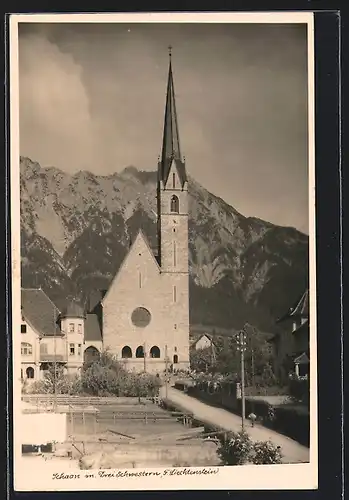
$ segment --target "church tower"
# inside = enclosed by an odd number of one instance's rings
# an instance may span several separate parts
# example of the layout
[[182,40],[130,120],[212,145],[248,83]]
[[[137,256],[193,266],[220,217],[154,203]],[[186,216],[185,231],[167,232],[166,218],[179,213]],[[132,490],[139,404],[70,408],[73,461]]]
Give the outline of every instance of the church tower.
[[[170,47],[168,77],[162,147],[162,151],[158,167],[158,227],[159,253],[161,272],[172,291],[171,307],[173,319],[173,343],[177,349],[171,354],[171,359],[179,361],[181,367],[189,367],[189,275],[188,252],[188,183],[184,158],[181,153],[172,68],[171,51]],[[176,354],[178,348],[181,352]]]
[[162,152],[158,166],[158,219],[159,253],[162,272],[167,273],[183,273],[188,274],[188,186],[185,163],[184,159],[181,154],[175,98],[171,56],[170,52],[168,79],[166,101],[164,124]]

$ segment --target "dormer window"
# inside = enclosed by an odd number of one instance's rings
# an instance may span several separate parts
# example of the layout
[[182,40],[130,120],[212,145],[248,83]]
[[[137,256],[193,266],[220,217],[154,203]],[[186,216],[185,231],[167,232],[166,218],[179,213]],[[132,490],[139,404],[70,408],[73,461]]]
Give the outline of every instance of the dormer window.
[[173,195],[171,199],[171,206],[170,206],[172,214],[173,213],[179,213],[179,200],[177,196]]

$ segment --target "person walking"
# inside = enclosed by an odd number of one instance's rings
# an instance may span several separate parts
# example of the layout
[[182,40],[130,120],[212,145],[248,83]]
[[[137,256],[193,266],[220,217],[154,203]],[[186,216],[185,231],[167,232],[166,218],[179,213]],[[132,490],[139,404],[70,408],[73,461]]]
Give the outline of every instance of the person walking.
[[255,422],[257,418],[257,417],[254,413],[250,413],[248,417],[251,422],[251,426],[254,427]]

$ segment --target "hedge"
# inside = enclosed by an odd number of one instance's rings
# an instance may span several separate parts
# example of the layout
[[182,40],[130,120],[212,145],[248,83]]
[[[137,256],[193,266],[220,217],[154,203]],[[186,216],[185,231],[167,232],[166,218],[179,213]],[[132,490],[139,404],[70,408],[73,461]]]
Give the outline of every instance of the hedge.
[[275,407],[275,419],[273,423],[273,429],[281,433],[285,434],[306,446],[309,446],[310,438],[310,417],[308,409],[302,406],[286,405]]
[[[310,424],[309,410],[305,406],[289,404],[274,406],[266,401],[260,400],[253,400],[245,398],[245,408],[246,416],[253,412],[262,420],[262,424],[293,439],[306,446],[309,446],[309,422]],[[220,393],[208,394],[207,392],[200,390],[196,387],[188,387],[188,394],[212,405],[222,407],[234,413],[241,415],[241,399],[237,399],[233,397],[225,397]]]

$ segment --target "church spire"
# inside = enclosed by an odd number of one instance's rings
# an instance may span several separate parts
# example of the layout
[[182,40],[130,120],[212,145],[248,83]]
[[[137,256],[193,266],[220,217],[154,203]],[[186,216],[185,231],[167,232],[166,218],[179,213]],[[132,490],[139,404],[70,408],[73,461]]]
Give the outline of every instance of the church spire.
[[171,165],[174,159],[181,172],[180,175],[183,183],[185,180],[185,174],[184,163],[182,159],[181,154],[177,117],[172,67],[172,48],[170,45],[169,50],[169,65],[167,89],[164,125],[162,150],[160,166],[160,178],[166,182]]

